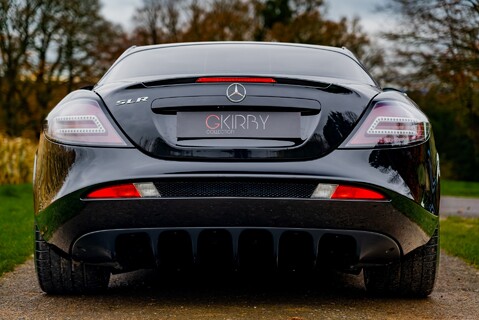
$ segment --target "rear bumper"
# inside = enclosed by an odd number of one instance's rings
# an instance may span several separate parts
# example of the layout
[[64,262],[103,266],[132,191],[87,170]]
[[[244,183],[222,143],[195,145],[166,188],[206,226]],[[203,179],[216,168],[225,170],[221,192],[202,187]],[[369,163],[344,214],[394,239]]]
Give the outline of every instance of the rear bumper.
[[[42,137],[38,153],[34,182],[36,223],[46,241],[78,259],[87,259],[74,244],[86,235],[98,232],[115,235],[118,230],[131,230],[133,234],[142,230],[156,230],[154,234],[147,232],[153,253],[160,234],[165,230],[183,230],[191,234],[191,230],[214,229],[228,231],[234,241],[235,230],[263,230],[275,234],[274,230],[302,230],[318,241],[323,237],[317,234],[336,232],[341,235],[346,232],[360,245],[356,249],[359,258],[368,256],[365,251],[377,252],[378,261],[384,261],[383,245],[364,245],[358,234],[364,232],[386,237],[396,244],[401,256],[428,242],[438,224],[439,183],[435,151],[428,143],[409,148],[385,150],[337,150],[320,159],[307,161],[275,162],[194,162],[170,161],[152,158],[134,149],[73,147],[55,144]],[[129,200],[82,200],[85,194],[99,186],[125,181],[161,181],[165,179],[191,179],[192,177],[219,180],[227,178],[307,180],[329,183],[348,183],[368,186],[382,192],[388,197],[389,201],[337,201],[313,199],[268,198],[164,198]],[[101,258],[115,262],[116,237],[108,236],[109,242],[102,250],[113,252]],[[194,247],[195,237],[190,235],[191,246]],[[92,248],[88,253],[100,250]],[[314,239],[313,248],[318,247]],[[92,261],[99,256],[95,253]]]
[[[40,217],[41,225],[55,230],[47,241],[68,253],[73,254],[73,243],[86,234],[99,231],[125,229],[153,229],[230,228],[260,228],[338,230],[364,231],[387,236],[398,244],[401,253],[405,254],[427,242],[437,226],[438,218],[410,200],[400,196],[388,201],[369,202],[365,201],[340,201],[309,199],[236,198],[185,198],[122,200],[81,200],[80,192],[60,199],[51,205]],[[56,225],[57,221],[62,221],[67,211],[75,214],[60,224]]]

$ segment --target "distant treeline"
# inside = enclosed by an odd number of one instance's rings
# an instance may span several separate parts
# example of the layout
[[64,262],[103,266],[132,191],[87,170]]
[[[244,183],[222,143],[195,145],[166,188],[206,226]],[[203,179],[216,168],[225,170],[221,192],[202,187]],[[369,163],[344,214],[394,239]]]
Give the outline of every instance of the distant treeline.
[[[347,47],[359,57],[381,84],[406,89],[432,119],[439,150],[441,154],[444,174],[451,178],[479,180],[479,171],[473,170],[479,163],[479,116],[478,97],[479,43],[479,0],[434,0],[428,1],[388,0],[382,9],[401,21],[398,30],[380,35],[369,35],[362,30],[358,19],[341,19],[335,22],[325,17],[327,0],[144,0],[133,14],[134,28],[128,32],[102,17],[100,0],[67,1],[59,0],[0,0],[0,131],[11,137],[20,136],[36,139],[41,129],[42,121],[51,108],[67,93],[82,86],[95,83],[119,55],[131,45],[194,41],[246,40],[296,42]],[[380,37],[391,41],[387,48],[381,48],[375,40]]]

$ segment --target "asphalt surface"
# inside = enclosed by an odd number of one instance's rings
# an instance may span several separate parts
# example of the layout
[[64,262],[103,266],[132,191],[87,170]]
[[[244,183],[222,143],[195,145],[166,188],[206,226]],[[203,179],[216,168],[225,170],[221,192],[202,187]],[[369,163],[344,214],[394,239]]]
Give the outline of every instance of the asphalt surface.
[[[440,210],[441,216],[446,217],[444,216],[449,216],[453,215],[467,217],[479,217],[479,199],[471,198],[447,197],[441,197]],[[478,317],[479,320],[479,314]]]
[[459,259],[443,254],[436,289],[428,299],[371,298],[365,291],[362,277],[336,274],[325,274],[315,279],[303,279],[268,277],[257,279],[239,279],[232,277],[213,276],[191,279],[185,279],[170,277],[165,278],[151,271],[137,272],[114,277],[109,289],[105,294],[94,296],[52,296],[42,293],[37,284],[32,260],[0,279],[0,319],[201,319],[269,319],[274,320],[339,319],[479,319],[479,271],[467,265]]

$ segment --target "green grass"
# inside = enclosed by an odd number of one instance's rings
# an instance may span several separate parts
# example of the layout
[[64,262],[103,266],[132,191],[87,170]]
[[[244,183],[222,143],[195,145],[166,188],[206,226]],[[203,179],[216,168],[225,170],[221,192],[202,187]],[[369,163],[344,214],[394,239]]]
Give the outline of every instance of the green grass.
[[441,248],[450,254],[460,257],[473,265],[477,268],[479,268],[479,218],[471,218],[453,217],[455,216],[442,220],[441,221]]
[[15,266],[24,262],[33,252],[33,210],[32,187],[29,183],[22,185],[0,185],[0,276],[7,272],[12,270]]
[[446,196],[451,196],[468,197],[479,198],[479,182],[456,181],[452,180],[441,179],[441,195]]

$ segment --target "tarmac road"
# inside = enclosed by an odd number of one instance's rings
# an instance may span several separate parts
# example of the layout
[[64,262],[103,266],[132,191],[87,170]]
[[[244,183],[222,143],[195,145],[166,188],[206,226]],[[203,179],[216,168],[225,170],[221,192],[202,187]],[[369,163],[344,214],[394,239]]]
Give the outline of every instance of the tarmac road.
[[366,294],[361,277],[335,274],[326,274],[314,281],[276,278],[251,280],[240,280],[229,277],[221,278],[216,277],[197,279],[165,279],[152,272],[138,272],[114,277],[109,290],[104,294],[97,296],[50,296],[42,293],[37,284],[32,260],[0,279],[0,319],[204,319],[277,319],[294,320],[319,319],[479,319],[479,271],[467,265],[459,259],[443,254],[436,289],[429,298],[416,300],[408,299],[374,298]]
[[440,210],[441,216],[445,217],[446,216],[454,215],[466,217],[479,217],[479,199],[471,198],[449,197],[441,196]]

